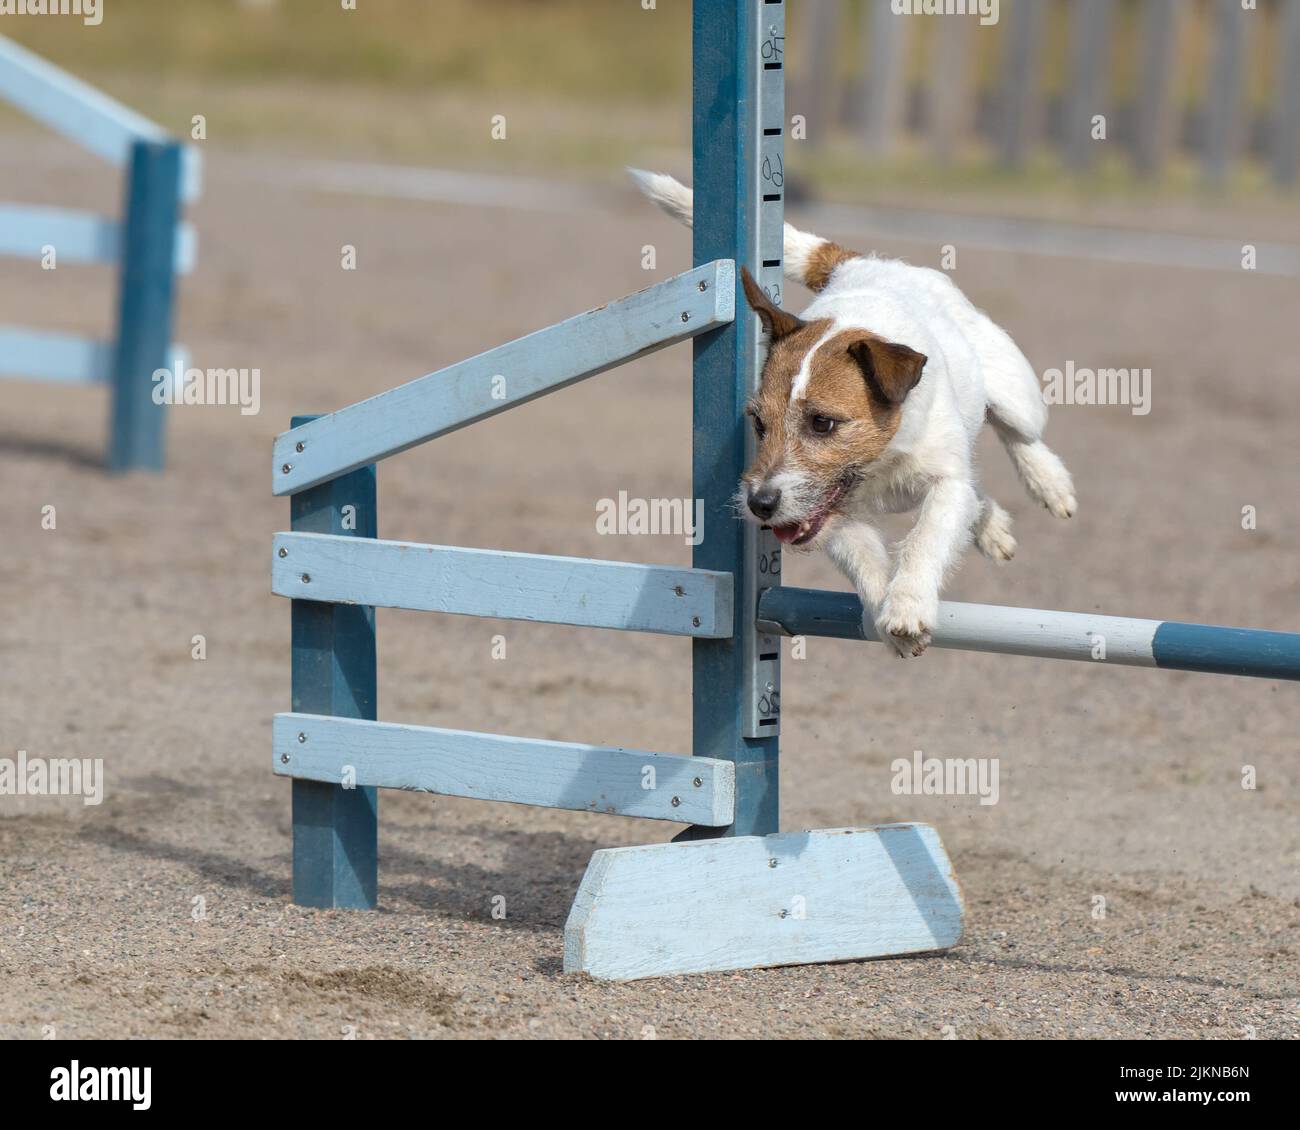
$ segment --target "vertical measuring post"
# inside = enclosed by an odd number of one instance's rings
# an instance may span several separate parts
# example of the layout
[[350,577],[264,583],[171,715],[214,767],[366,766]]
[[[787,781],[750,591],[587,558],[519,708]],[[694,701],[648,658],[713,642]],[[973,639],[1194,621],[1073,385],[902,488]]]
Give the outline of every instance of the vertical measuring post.
[[[292,785],[293,863],[293,901],[299,905],[328,908],[373,909],[377,903],[377,789],[294,778]],[[293,599],[292,604],[292,711],[375,721],[377,692],[375,620],[373,607]],[[291,497],[291,527],[292,531],[376,538],[376,467],[371,464],[296,494]],[[294,416],[293,428],[317,417]]]
[[[736,763],[735,822],[727,829],[690,828],[681,838],[770,834],[778,831],[779,639],[756,629],[758,592],[780,582],[780,546],[772,533],[735,517],[733,499],[753,443],[742,410],[760,380],[760,325],[744,300],[738,278],[735,322],[694,340],[693,484],[695,497],[703,502],[703,537],[693,554],[694,567],[731,572],[735,579],[735,625],[731,639],[693,641],[693,753],[730,760]],[[783,302],[785,0],[695,0],[693,10],[694,263],[728,258],[746,266],[775,303]]]

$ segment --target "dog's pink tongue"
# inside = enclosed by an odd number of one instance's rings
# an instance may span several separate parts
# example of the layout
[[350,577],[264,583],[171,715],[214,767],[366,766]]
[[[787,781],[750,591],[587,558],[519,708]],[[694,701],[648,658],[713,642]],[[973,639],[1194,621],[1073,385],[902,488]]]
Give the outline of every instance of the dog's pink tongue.
[[772,527],[773,532],[779,541],[784,544],[788,544],[794,541],[799,535],[804,526],[800,523],[794,523],[785,525]]

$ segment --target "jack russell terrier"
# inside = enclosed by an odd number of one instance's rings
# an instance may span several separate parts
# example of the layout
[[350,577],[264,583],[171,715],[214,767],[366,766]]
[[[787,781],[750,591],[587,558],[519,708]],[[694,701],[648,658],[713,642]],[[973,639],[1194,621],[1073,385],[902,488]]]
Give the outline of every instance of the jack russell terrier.
[[[738,500],[785,545],[804,550],[823,548],[854,585],[863,603],[865,621],[903,657],[920,656],[931,642],[943,581],[970,540],[992,561],[1010,560],[1016,547],[1007,511],[977,488],[973,463],[974,441],[985,419],[996,431],[1029,494],[1059,518],[1069,518],[1077,508],[1071,476],[1060,459],[1040,440],[1048,414],[1034,371],[1010,336],[970,302],[945,273],[851,251],[785,224],[783,273],[816,293],[814,301],[798,316],[778,308],[742,267],[744,294],[765,328],[769,347],[759,389],[747,409],[757,437],[756,458],[743,475]],[[688,227],[693,221],[693,192],[668,175],[629,170],[643,193]],[[896,548],[894,564],[876,523],[881,515],[915,510],[917,522]]]

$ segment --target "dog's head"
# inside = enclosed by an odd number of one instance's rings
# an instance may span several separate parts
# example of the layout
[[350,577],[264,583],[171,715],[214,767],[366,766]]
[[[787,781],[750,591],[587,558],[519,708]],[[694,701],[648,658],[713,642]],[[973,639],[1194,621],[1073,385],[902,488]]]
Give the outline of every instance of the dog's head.
[[749,511],[758,521],[771,526],[782,543],[810,549],[870,464],[877,460],[898,429],[904,400],[920,379],[927,357],[903,345],[889,342],[860,328],[836,329],[830,318],[806,322],[775,305],[742,267],[742,280],[747,300],[764,325],[770,342],[759,391],[747,407],[757,438],[756,457],[741,479],[741,494]]

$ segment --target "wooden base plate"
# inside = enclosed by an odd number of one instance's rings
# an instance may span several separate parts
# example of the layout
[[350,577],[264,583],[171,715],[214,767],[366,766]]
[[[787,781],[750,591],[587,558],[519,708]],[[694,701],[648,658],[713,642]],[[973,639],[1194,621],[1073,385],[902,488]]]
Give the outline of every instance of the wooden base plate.
[[566,922],[564,969],[608,980],[859,959],[942,950],[955,944],[962,931],[963,903],[951,864],[934,829],[924,824],[894,824],[871,827],[793,832],[761,837],[735,837],[599,850],[593,855]]

